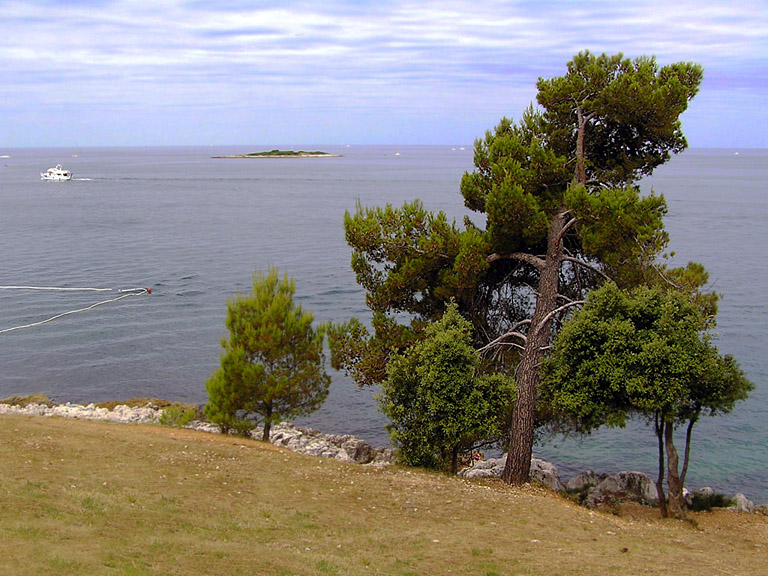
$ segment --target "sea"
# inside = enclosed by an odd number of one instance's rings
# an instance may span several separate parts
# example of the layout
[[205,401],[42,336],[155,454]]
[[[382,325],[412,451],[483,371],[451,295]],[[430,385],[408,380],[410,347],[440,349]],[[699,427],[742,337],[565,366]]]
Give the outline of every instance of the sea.
[[[322,149],[339,157],[234,159],[214,158],[277,148],[272,146],[0,149],[0,394],[0,398],[42,392],[58,402],[84,403],[140,397],[156,397],[198,404],[207,402],[205,382],[219,364],[227,299],[251,289],[253,272],[273,267],[295,279],[297,301],[320,322],[371,318],[350,266],[351,251],[344,238],[343,215],[361,206],[401,205],[418,197],[428,210],[443,211],[461,226],[464,216],[482,221],[464,207],[458,185],[463,172],[473,170],[472,145],[448,146],[298,146],[293,149]],[[699,261],[709,270],[712,287],[721,295],[715,343],[722,353],[733,354],[756,387],[749,398],[727,415],[703,418],[694,428],[688,489],[710,486],[726,494],[742,493],[757,503],[768,503],[768,376],[766,372],[768,256],[764,243],[768,229],[768,150],[689,149],[641,182],[642,190],[664,194],[670,209],[665,223],[670,236],[671,264]],[[624,429],[602,429],[586,437],[539,437],[534,455],[555,463],[564,479],[586,469],[609,473],[637,469],[655,478],[657,463],[655,435],[645,422],[634,422]],[[377,388],[362,388],[329,367],[333,383],[323,408],[297,422],[329,433],[352,434],[377,445],[387,444],[386,420],[377,407]],[[75,173],[71,182],[41,182],[40,172],[58,164]],[[10,286],[49,288],[97,288],[111,291],[21,290]],[[27,328],[14,329],[62,315],[55,320]],[[678,445],[682,450],[685,431],[679,430]]]

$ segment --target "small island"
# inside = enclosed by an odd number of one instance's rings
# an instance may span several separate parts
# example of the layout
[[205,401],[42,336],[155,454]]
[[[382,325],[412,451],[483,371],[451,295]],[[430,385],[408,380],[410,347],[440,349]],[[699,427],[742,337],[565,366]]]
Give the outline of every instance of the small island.
[[219,156],[215,156],[212,158],[305,158],[328,157],[339,157],[342,155],[328,153],[321,151],[298,151],[273,149],[275,150],[235,155]]

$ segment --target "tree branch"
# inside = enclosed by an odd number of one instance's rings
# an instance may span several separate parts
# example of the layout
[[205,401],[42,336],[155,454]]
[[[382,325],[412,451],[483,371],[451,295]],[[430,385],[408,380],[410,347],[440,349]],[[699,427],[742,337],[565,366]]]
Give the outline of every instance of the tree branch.
[[543,269],[545,262],[544,260],[531,254],[525,253],[521,253],[501,254],[495,253],[487,256],[487,261],[489,264],[499,260],[510,259],[527,263],[539,270]]
[[665,472],[665,468],[664,447],[662,433],[662,428],[663,424],[660,419],[660,415],[657,411],[654,415],[654,427],[658,442],[658,476],[656,482],[658,496],[658,500],[662,517],[666,518],[668,514],[667,509],[666,499],[663,487]]
[[565,261],[569,261],[587,268],[591,270],[604,278],[605,280],[612,281],[612,279],[598,268],[584,261],[574,257],[568,256],[564,256],[563,259]]
[[[578,218],[573,217],[570,221],[566,223],[558,236],[556,241],[559,245],[564,236],[569,229],[578,222]],[[564,215],[566,214],[568,213],[564,213]]]
[[572,307],[582,305],[587,301],[584,300],[577,301],[572,301],[561,306],[552,311],[544,317],[536,328],[537,330],[541,327],[545,325],[555,317],[556,315],[565,310]]
[[[482,353],[501,344],[503,340],[509,337],[515,337],[519,338],[524,342],[528,342],[528,336],[521,333],[515,329],[527,324],[531,324],[532,319],[527,319],[517,323],[507,332],[477,350],[478,353]],[[571,301],[555,309],[545,316],[539,324],[537,329],[545,325],[561,312],[571,307],[583,305],[585,302],[583,299],[576,301]]]
[[523,342],[527,342],[527,336],[517,331],[518,327],[532,323],[530,319],[526,319],[515,324],[512,328],[502,335],[498,337],[484,346],[477,350],[478,353],[482,353],[491,348],[495,347],[508,337],[519,337]]
[[[500,343],[497,345],[498,347],[505,346],[516,348],[520,350],[524,350],[524,346],[521,345],[513,342],[506,342],[504,343]],[[523,334],[519,333],[515,333],[511,335],[518,336],[525,339],[526,338]]]
[[684,484],[687,473],[689,461],[692,431],[693,427],[697,420],[701,409],[698,409],[689,421],[686,432],[686,437],[684,457],[682,471],[680,477],[681,484]]
[[683,290],[683,287],[674,282],[665,275],[663,271],[663,267],[659,265],[654,263],[652,266],[654,270],[658,273],[662,280],[668,284],[672,287],[677,290]]
[[501,341],[508,337],[515,337],[519,338],[525,342],[527,340],[527,336],[520,332],[514,331],[509,331],[478,350],[479,353],[483,351],[501,343]]

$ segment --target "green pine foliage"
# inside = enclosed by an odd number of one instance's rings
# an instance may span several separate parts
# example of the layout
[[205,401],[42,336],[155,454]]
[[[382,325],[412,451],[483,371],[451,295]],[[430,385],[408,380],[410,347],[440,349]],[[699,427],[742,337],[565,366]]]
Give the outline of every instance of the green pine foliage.
[[703,77],[703,67],[689,62],[679,62],[660,67],[654,56],[642,56],[631,60],[621,55],[597,55],[583,50],[568,63],[566,75],[547,79],[540,78],[537,84],[537,103],[546,110],[547,135],[550,148],[565,156],[578,152],[580,136],[582,140],[584,181],[618,187],[652,173],[655,168],[669,160],[672,154],[680,152],[688,146],[682,131],[680,116],[687,108],[689,102],[697,93]]
[[279,281],[277,269],[271,269],[266,276],[260,272],[254,273],[252,293],[246,295],[238,295],[227,303],[228,310],[226,324],[230,338],[222,338],[221,366],[206,383],[209,399],[205,409],[206,416],[225,431],[248,432],[260,421],[264,424],[264,439],[268,441],[270,428],[273,423],[306,415],[320,407],[327,396],[330,378],[325,371],[325,358],[323,350],[324,330],[313,328],[313,315],[294,302],[295,285],[293,280],[285,276]]
[[399,450],[399,457],[404,464],[432,468],[457,470],[458,455],[471,449],[476,442],[500,440],[508,420],[508,408],[515,394],[511,379],[500,374],[485,376],[479,374],[479,357],[472,346],[472,324],[460,316],[456,304],[451,303],[442,318],[426,327],[424,338],[406,351],[391,358],[388,364],[380,398],[381,409],[391,420],[390,433],[392,441]]
[[440,317],[451,300],[455,300],[462,312],[472,310],[479,280],[487,269],[487,243],[481,231],[471,226],[463,231],[442,212],[432,213],[427,211],[418,199],[397,208],[387,205],[383,207],[367,208],[358,205],[355,214],[346,213],[344,221],[347,242],[354,247],[351,264],[358,283],[367,291],[366,301],[373,314],[372,321],[373,334],[355,318],[345,323],[332,326],[328,335],[334,369],[342,369],[360,385],[379,384],[385,376],[387,363],[392,353],[401,352],[419,339],[425,326]]
[[[344,369],[361,385],[383,381],[389,359],[424,338],[424,326],[440,317],[451,298],[473,326],[472,342],[499,371],[516,373],[517,390],[504,480],[518,485],[528,480],[536,417],[540,364],[571,306],[580,305],[589,291],[610,280],[624,288],[667,280],[699,291],[696,269],[668,270],[658,262],[669,240],[662,223],[667,208],[663,196],[641,195],[637,181],[686,147],[679,118],[701,86],[702,67],[684,62],[660,67],[653,57],[628,58],[579,52],[568,65],[566,75],[538,82],[537,106],[530,106],[516,123],[506,118],[474,144],[474,171],[465,173],[459,186],[466,206],[479,214],[477,225],[466,217],[462,229],[442,214],[427,212],[417,200],[402,207],[362,208],[345,217],[346,238],[353,250],[352,265],[373,313],[372,332],[355,320],[332,328],[331,347],[333,365]],[[713,305],[716,297],[703,295]]]

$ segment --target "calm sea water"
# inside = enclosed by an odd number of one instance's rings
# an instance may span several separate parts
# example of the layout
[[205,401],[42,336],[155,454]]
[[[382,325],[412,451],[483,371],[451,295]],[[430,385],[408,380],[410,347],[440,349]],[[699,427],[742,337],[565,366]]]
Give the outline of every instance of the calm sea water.
[[[153,395],[197,404],[206,402],[205,380],[217,368],[228,296],[250,290],[252,272],[273,265],[296,279],[297,299],[321,321],[368,317],[363,295],[349,267],[350,251],[344,240],[342,216],[356,204],[379,205],[421,198],[428,209],[441,209],[460,221],[466,211],[457,187],[462,173],[472,168],[472,147],[406,147],[322,147],[344,157],[317,159],[215,159],[211,156],[255,151],[240,147],[195,148],[25,149],[0,150],[0,199],[0,285],[118,288],[149,287],[153,294],[123,299],[34,328],[0,334],[0,397],[42,392],[59,401],[85,402]],[[702,421],[695,430],[689,486],[709,485],[726,492],[741,491],[760,502],[768,501],[768,379],[764,362],[768,308],[760,291],[768,279],[767,260],[762,244],[768,224],[768,151],[692,150],[676,158],[643,184],[665,194],[670,208],[667,225],[678,262],[701,261],[709,268],[714,287],[722,293],[717,344],[722,352],[735,354],[758,389],[729,416]],[[623,431],[601,431],[585,439],[542,439],[535,452],[557,463],[565,477],[588,467],[610,472],[631,468],[655,473],[655,441],[650,429],[639,423]],[[334,373],[331,392],[322,410],[300,422],[329,432],[354,434],[375,443],[387,443],[384,417],[378,412],[373,389],[359,389],[341,374]],[[0,330],[33,322],[115,297],[117,293],[31,292],[0,289]],[[72,182],[40,182],[39,172],[59,163],[75,172]]]

